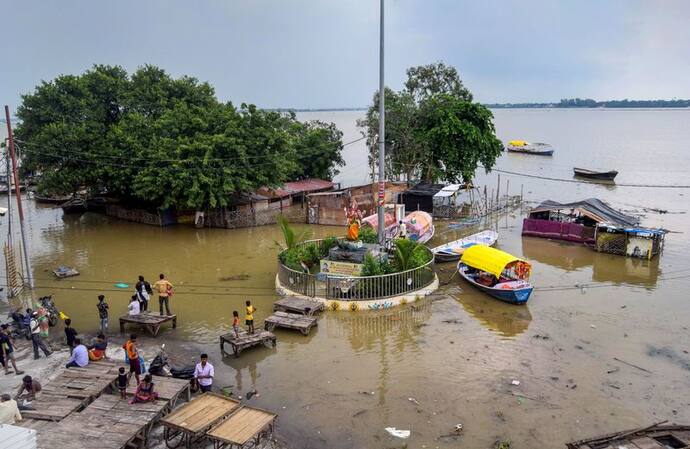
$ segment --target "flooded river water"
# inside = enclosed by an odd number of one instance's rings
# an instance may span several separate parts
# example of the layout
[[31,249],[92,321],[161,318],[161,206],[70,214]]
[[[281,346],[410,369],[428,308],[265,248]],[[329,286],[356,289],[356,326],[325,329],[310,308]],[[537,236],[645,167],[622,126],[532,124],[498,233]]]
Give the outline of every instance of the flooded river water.
[[[140,273],[152,280],[163,271],[177,287],[171,306],[178,315],[178,330],[164,330],[159,338],[193,354],[206,350],[216,365],[217,386],[232,385],[243,394],[255,386],[262,395],[252,403],[279,412],[278,434],[296,448],[379,448],[390,447],[431,448],[489,448],[498,440],[511,440],[513,449],[560,448],[569,439],[665,420],[690,423],[690,243],[689,190],[596,186],[501,175],[503,182],[509,177],[512,194],[523,188],[526,201],[556,200],[561,202],[596,196],[632,213],[644,214],[643,224],[671,229],[663,256],[651,262],[598,253],[580,246],[520,236],[522,213],[520,209],[482,224],[499,230],[499,248],[532,260],[535,291],[527,306],[507,306],[477,292],[458,279],[451,264],[436,266],[443,286],[433,297],[401,308],[380,312],[326,312],[309,336],[278,330],[278,348],[249,350],[238,359],[220,358],[217,335],[227,330],[233,309],[241,312],[245,298],[254,300],[259,321],[269,314],[274,295],[278,230],[273,226],[239,230],[195,229],[181,226],[162,229],[120,221],[99,215],[63,216],[61,211],[27,201],[27,219],[38,294],[52,294],[80,332],[93,333],[97,327],[96,296],[105,293],[114,317],[124,313],[131,291],[114,288],[119,281],[133,284]],[[553,159],[504,154],[497,168],[549,177],[572,179],[572,165],[618,169],[620,184],[688,184],[690,116],[689,110],[500,110],[495,112],[499,138],[547,141],[557,149]],[[366,149],[358,143],[348,146],[340,180],[347,185],[366,180]],[[345,131],[345,142],[359,137],[353,122],[362,112],[306,113],[302,117],[333,121]],[[432,246],[480,229],[449,230],[440,222]],[[58,265],[75,266],[82,274],[74,279],[55,280],[51,272]],[[393,440],[383,429],[390,426],[413,431],[409,441]],[[344,231],[337,227],[311,227],[314,238]],[[458,439],[448,436],[459,422],[466,429]],[[477,181],[496,184],[496,175],[481,175]],[[7,217],[1,220],[0,235],[7,235]],[[221,280],[239,274],[248,275],[247,280]],[[643,207],[667,210],[667,214],[645,211]],[[116,320],[111,319],[111,334],[116,335]],[[637,365],[644,371],[613,359]]]

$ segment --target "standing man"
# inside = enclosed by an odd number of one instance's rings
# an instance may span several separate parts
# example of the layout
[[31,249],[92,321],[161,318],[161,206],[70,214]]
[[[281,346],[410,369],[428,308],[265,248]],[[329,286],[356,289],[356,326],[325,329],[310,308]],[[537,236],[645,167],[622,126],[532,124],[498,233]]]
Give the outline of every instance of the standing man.
[[143,275],[138,275],[138,281],[135,288],[141,305],[141,312],[144,312],[148,310],[148,303],[150,296],[153,292],[152,288],[149,282],[145,281]]
[[88,351],[85,345],[82,344],[80,338],[74,338],[74,346],[71,357],[66,365],[66,368],[78,367],[79,368],[84,367],[89,364],[89,360]]
[[100,325],[100,334],[107,334],[108,327],[109,305],[105,301],[105,296],[101,294],[98,297],[98,301],[97,308],[99,313]]
[[247,325],[249,334],[254,334],[254,320],[253,313],[255,313],[257,309],[252,305],[250,300],[246,300],[246,307],[245,324]]
[[212,388],[213,379],[214,375],[214,368],[212,364],[208,363],[208,355],[204,353],[200,357],[200,362],[196,365],[194,373],[194,377],[198,384],[201,391],[205,393],[206,392],[210,392]]
[[18,375],[25,373],[18,369],[16,363],[14,356],[14,352],[13,341],[10,334],[9,327],[7,324],[3,324],[0,328],[0,359],[2,359],[5,374],[10,374],[9,367],[10,363],[12,364],[15,374]]
[[407,238],[407,227],[406,223],[402,220],[399,221],[398,238],[404,239]]
[[128,379],[131,378],[132,372],[135,376],[136,380],[138,386],[140,379],[141,368],[139,359],[137,337],[135,334],[131,334],[130,338],[123,346],[126,352],[128,360],[129,360],[130,370],[128,375]]
[[31,337],[33,348],[34,355],[34,359],[39,359],[39,347],[44,353],[45,357],[51,356],[52,351],[48,348],[40,334],[41,330],[40,327],[40,323],[38,319],[38,312],[33,312],[30,324]]
[[158,292],[159,300],[159,305],[160,315],[163,316],[163,308],[164,304],[168,316],[172,315],[171,314],[169,304],[169,298],[172,292],[173,285],[166,279],[164,274],[161,273],[159,276],[159,280],[152,286]]

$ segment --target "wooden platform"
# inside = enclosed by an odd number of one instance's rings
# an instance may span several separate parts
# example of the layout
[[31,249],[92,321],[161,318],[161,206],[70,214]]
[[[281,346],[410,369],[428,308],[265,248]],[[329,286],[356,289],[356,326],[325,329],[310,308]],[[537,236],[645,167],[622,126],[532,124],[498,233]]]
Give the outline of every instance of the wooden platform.
[[72,449],[120,449],[132,447],[145,447],[153,425],[170,412],[174,400],[190,389],[187,381],[180,383],[181,379],[167,379],[175,381],[178,389],[174,391],[175,382],[164,382],[156,378],[161,386],[166,385],[167,393],[161,388],[162,393],[173,398],[169,400],[159,399],[153,402],[130,404],[117,394],[102,394],[81,411],[71,413],[60,422],[53,422],[30,419],[23,420],[19,425],[37,430],[38,448],[43,449],[67,448]]
[[254,346],[265,345],[276,346],[276,336],[271,332],[264,330],[257,329],[254,334],[249,334],[244,331],[239,332],[239,338],[235,338],[234,332],[226,334],[220,336],[220,348],[222,354],[228,354],[223,345],[227,343],[231,345],[233,354],[238,357],[243,350]]
[[119,395],[103,394],[81,412],[74,413],[53,427],[48,427],[38,431],[38,449],[68,448],[73,449],[119,449],[127,447],[140,447],[145,446],[150,431],[155,421],[170,410],[168,401],[159,401],[130,405],[127,400],[121,399]]
[[[166,400],[170,402],[170,407],[173,408],[176,406],[178,400],[183,396],[189,401],[191,398],[191,385],[189,380],[163,376],[152,376],[154,384],[154,390],[158,395],[159,400]],[[133,396],[136,390],[136,383],[133,376],[127,389],[126,392],[128,396]]]
[[310,316],[320,312],[324,310],[324,306],[323,302],[294,297],[286,297],[274,302],[274,311],[290,312]]
[[277,327],[298,330],[304,335],[308,335],[312,327],[317,326],[317,319],[311,316],[293,313],[289,313],[277,311],[274,314],[266,318],[264,322],[265,329],[268,331],[272,331]]
[[165,427],[164,438],[168,447],[175,447],[182,445],[189,447],[217,422],[230,414],[241,405],[238,401],[213,393],[205,393],[179,408],[161,420],[161,424]]
[[162,325],[168,322],[172,321],[172,328],[175,329],[177,325],[177,317],[175,314],[171,315],[161,315],[157,313],[143,312],[137,315],[124,315],[119,318],[120,328],[121,333],[125,333],[125,324],[135,324],[144,327],[151,335],[156,336],[159,332]]
[[42,390],[30,404],[36,410],[27,410],[22,412],[22,416],[28,418],[59,421],[76,411],[80,410],[87,405],[117,379],[117,372],[120,364],[114,361],[106,359],[101,361],[91,362],[84,368],[72,368],[66,369],[53,379],[42,386]]
[[253,439],[257,445],[264,434],[272,434],[275,421],[277,415],[271,412],[251,407],[242,407],[220,423],[207,432],[207,436],[214,444],[214,449],[221,449],[227,447],[238,446],[240,448]]

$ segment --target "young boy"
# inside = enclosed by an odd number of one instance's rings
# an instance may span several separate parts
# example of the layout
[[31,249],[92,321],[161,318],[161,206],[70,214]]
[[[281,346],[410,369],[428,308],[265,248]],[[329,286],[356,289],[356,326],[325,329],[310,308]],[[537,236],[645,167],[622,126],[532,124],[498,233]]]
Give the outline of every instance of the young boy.
[[235,334],[235,338],[239,338],[239,315],[237,310],[233,311],[233,317],[232,328]]
[[64,331],[66,336],[67,344],[69,348],[71,355],[74,345],[75,338],[78,334],[77,330],[71,327],[71,319],[67,318],[65,321],[65,327]]
[[246,300],[246,312],[245,321],[248,328],[248,333],[250,334],[254,334],[254,323],[253,314],[257,309],[252,305],[250,300]]
[[128,384],[129,379],[127,373],[126,375],[124,366],[119,368],[118,381],[118,389],[120,393],[120,395],[122,399],[126,399],[126,391]]

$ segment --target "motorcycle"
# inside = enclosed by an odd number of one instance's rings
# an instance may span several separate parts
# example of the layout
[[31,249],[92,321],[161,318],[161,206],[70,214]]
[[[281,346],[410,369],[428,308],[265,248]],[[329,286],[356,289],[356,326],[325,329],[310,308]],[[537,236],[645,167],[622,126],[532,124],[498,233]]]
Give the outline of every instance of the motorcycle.
[[194,377],[195,365],[188,365],[180,367],[170,367],[167,354],[164,349],[165,345],[163,343],[159,352],[150,363],[148,370],[150,374],[154,375],[193,380]]
[[17,338],[24,338],[30,341],[30,318],[29,314],[24,314],[20,312],[20,309],[9,313],[8,316],[12,321],[11,324],[11,336],[16,339]]
[[51,295],[47,295],[39,298],[39,304],[48,312],[48,316],[49,324],[51,327],[55,326],[58,322],[59,316],[59,312],[56,307]]

